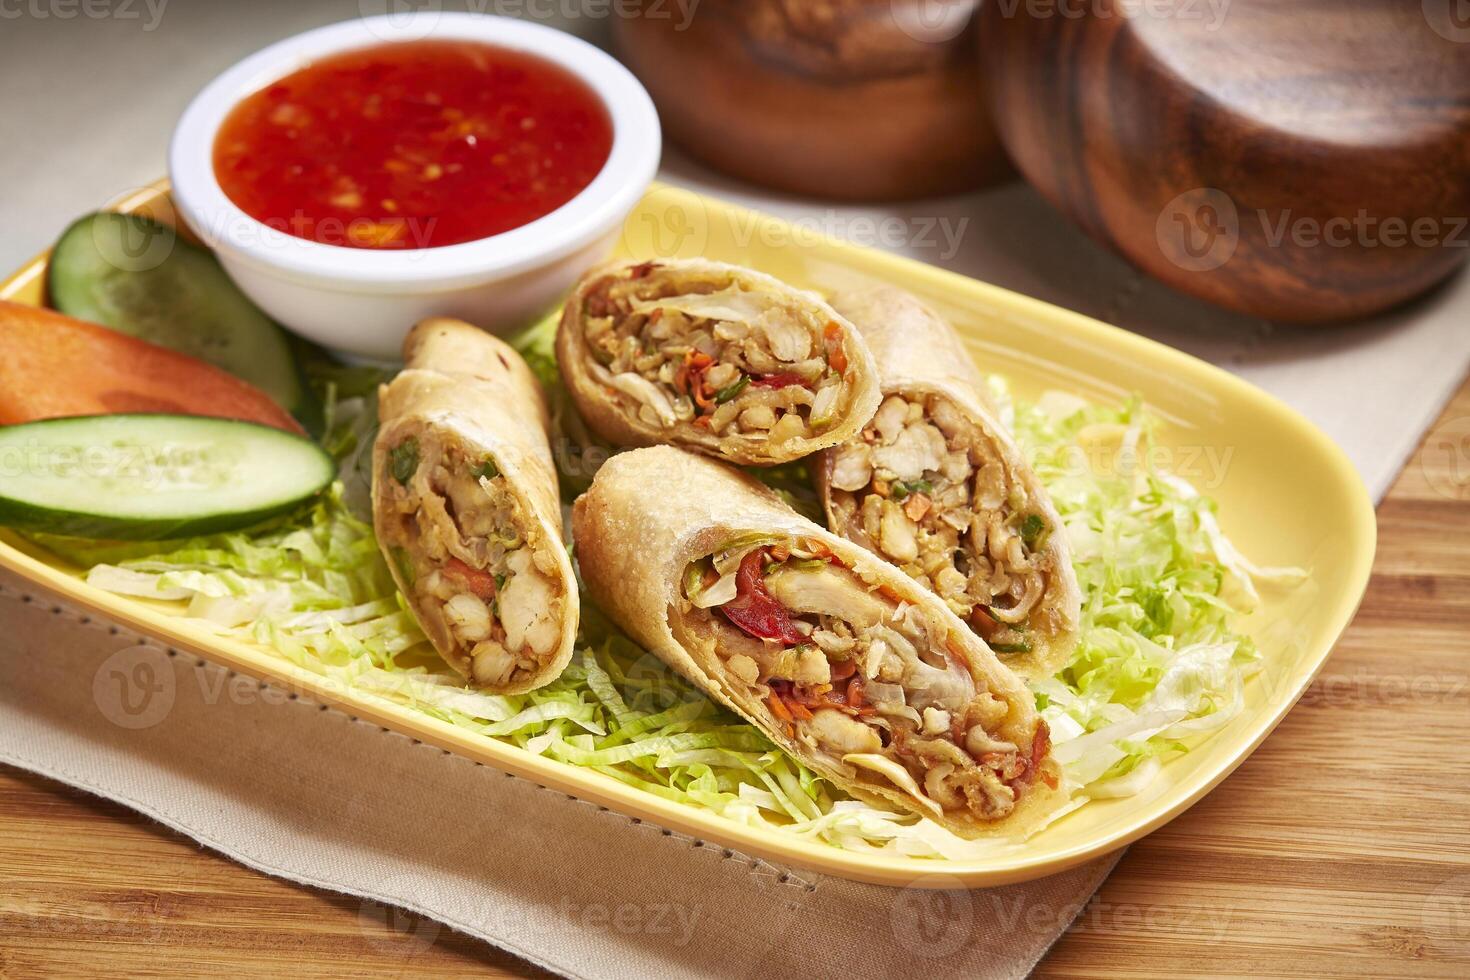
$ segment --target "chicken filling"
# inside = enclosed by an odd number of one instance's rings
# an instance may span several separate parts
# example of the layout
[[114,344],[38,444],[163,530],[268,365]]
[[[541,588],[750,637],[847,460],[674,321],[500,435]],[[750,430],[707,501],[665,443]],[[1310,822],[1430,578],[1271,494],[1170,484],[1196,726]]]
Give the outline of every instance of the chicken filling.
[[988,821],[1008,816],[1033,778],[1054,779],[1039,767],[1050,746],[1044,722],[1030,729],[1010,701],[978,685],[957,651],[952,650],[948,625],[863,580],[816,540],[735,540],[688,567],[683,585],[686,621],[712,636],[730,683],[744,686],[765,705],[786,734],[847,775],[905,793],[932,815],[957,814]]
[[890,394],[859,437],[834,450],[829,478],[834,510],[847,535],[873,549],[939,596],[1000,654],[1030,653],[1032,628],[1050,628],[1042,599],[1048,584],[1050,564],[1043,550],[1053,527],[1030,500],[1026,487],[1011,478],[996,446],[948,399],[938,395],[910,398]]
[[545,540],[491,457],[442,447],[437,440],[431,447],[410,436],[390,451],[386,490],[394,519],[387,524],[388,541],[417,614],[447,660],[480,686],[504,687],[537,672],[559,647],[566,600],[552,543]]
[[851,401],[845,333],[837,322],[822,319],[811,311],[741,287],[730,278],[695,278],[660,270],[655,262],[634,267],[630,276],[606,276],[587,295],[583,311],[590,370],[596,381],[632,400],[640,421],[666,430],[689,424],[722,437],[739,437],[774,445],[818,435],[841,419]]

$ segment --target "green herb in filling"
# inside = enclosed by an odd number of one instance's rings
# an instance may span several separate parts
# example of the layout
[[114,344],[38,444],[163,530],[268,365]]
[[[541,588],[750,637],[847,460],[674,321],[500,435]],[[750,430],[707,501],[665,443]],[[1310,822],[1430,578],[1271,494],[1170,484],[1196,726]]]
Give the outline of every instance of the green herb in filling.
[[414,437],[410,437],[399,444],[390,451],[390,469],[393,476],[401,485],[406,486],[416,471],[420,461],[418,440]]
[[890,485],[890,495],[892,499],[902,500],[912,493],[931,493],[933,489],[932,482],[924,478],[908,482],[896,481]]
[[715,400],[717,404],[724,404],[739,395],[750,383],[750,375],[742,375],[739,379],[716,393]]
[[1025,517],[1021,524],[1020,533],[1023,542],[1028,549],[1035,550],[1048,529],[1046,521],[1040,516],[1035,514],[1030,514]]
[[703,590],[704,570],[707,560],[692,563],[686,568],[684,578],[684,591],[686,596],[693,601]]

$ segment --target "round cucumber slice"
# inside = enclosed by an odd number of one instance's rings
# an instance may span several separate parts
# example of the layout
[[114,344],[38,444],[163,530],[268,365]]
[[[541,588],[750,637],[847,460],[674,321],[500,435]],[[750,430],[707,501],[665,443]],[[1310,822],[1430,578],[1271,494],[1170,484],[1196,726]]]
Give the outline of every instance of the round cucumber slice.
[[313,442],[280,430],[250,422],[180,415],[122,414],[64,418],[0,427],[0,525],[75,537],[124,540],[151,540],[237,530],[292,509],[322,491],[335,477],[335,462]]
[[316,431],[320,408],[304,383],[285,332],[245,297],[228,277],[212,253],[179,237],[172,227],[141,216],[104,212],[88,215],[74,222],[62,235],[51,256],[47,280],[52,304],[61,312],[202,359],[258,387],[299,420],[310,431]]

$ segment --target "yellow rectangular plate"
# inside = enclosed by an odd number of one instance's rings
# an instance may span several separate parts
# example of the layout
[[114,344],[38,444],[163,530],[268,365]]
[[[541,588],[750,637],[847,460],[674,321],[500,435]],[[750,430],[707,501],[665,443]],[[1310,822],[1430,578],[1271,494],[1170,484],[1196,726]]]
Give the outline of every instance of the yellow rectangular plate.
[[[890,885],[991,886],[1049,875],[1118,848],[1161,826],[1207,793],[1260,744],[1308,686],[1356,609],[1367,582],[1375,545],[1376,519],[1363,485],[1346,457],[1322,432],[1278,401],[1224,371],[1154,342],[1061,309],[916,262],[814,236],[782,221],[681,190],[655,186],[627,222],[620,249],[637,257],[703,256],[750,266],[823,293],[865,280],[885,280],[914,291],[952,320],[985,370],[1004,375],[1023,398],[1053,387],[1111,404],[1138,392],[1166,423],[1158,441],[1162,459],[1218,501],[1223,528],[1254,562],[1311,569],[1308,584],[1286,592],[1264,594],[1264,607],[1246,625],[1264,649],[1265,670],[1248,684],[1247,710],[1198,748],[1166,765],[1165,774],[1147,793],[1130,799],[1093,801],[1018,847],[978,860],[942,861],[861,854],[745,826],[625,786],[608,777],[536,756],[496,740],[476,737],[412,709],[369,700],[295,667],[266,648],[218,638],[161,606],[110,594],[89,586],[72,570],[6,536],[0,540],[0,564],[84,608],[227,667],[305,694],[394,730],[559,790],[750,854],[851,879]],[[40,257],[0,286],[0,297],[35,304],[43,302],[46,258]],[[165,184],[121,201],[118,207],[171,217]]]

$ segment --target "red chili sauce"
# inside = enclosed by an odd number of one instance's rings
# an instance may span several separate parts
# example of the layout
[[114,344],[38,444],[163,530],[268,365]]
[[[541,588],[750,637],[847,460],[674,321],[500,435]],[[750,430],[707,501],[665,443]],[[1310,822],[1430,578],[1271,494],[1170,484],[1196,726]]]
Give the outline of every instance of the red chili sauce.
[[472,41],[422,41],[374,46],[320,60],[247,97],[225,118],[214,145],[214,169],[224,193],[248,215],[280,231],[326,244],[375,249],[428,248],[472,241],[520,227],[561,207],[589,185],[609,158],[613,136],[610,116],[595,91],[570,72],[539,57]]

